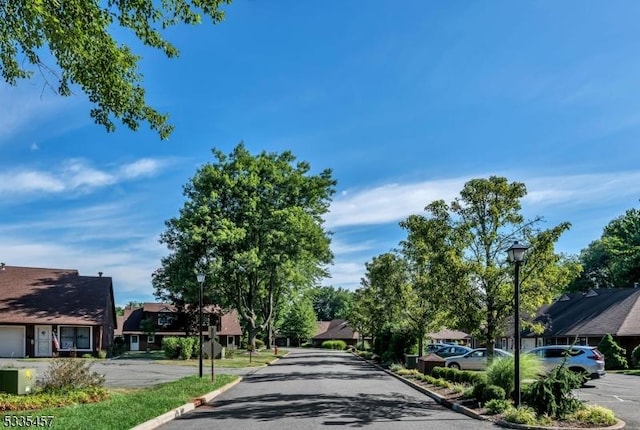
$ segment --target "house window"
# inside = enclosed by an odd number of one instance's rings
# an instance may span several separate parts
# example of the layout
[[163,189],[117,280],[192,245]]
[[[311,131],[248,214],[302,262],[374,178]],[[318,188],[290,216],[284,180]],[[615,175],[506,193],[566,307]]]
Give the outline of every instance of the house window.
[[91,327],[88,326],[84,327],[78,327],[62,326],[59,328],[61,348],[63,350],[75,349],[78,350],[91,350]]
[[148,335],[147,338],[147,343],[155,343],[155,335]]
[[174,320],[173,315],[169,313],[160,313],[158,316],[158,325],[161,326],[168,326],[172,324]]

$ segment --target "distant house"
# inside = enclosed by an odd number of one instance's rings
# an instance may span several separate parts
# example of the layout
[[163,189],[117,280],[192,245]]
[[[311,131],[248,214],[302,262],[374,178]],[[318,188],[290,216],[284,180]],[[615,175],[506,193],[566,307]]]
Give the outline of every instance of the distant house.
[[[124,316],[120,317],[122,321],[121,328],[115,334],[123,337],[126,349],[132,351],[161,349],[163,337],[186,336],[189,330],[187,330],[188,322],[185,314],[180,312],[176,306],[164,303],[145,303],[141,306],[133,307],[125,307]],[[208,341],[208,325],[215,325],[219,343],[223,346],[230,348],[235,348],[239,346],[242,332],[236,311],[226,312],[221,314],[221,310],[215,306],[205,306],[203,312],[202,333]],[[152,334],[144,330],[144,320],[151,320]],[[191,335],[197,335],[197,326],[195,332]]]
[[113,293],[112,277],[97,276],[81,276],[76,269],[55,269],[7,266],[2,263],[0,267],[0,357],[50,357],[54,355],[66,356],[75,353],[79,355],[96,353],[101,350],[109,350],[112,346],[114,330],[117,326]]
[[426,337],[428,338],[431,343],[453,343],[457,344],[466,345],[471,343],[472,339],[470,335],[466,333],[461,331],[444,328],[437,332],[428,333]]
[[329,322],[320,322],[318,324],[320,332],[312,338],[312,344],[315,346],[320,346],[325,340],[341,340],[345,341],[347,345],[355,345],[357,342],[359,337],[358,333],[350,326],[347,320],[343,319],[335,319]]

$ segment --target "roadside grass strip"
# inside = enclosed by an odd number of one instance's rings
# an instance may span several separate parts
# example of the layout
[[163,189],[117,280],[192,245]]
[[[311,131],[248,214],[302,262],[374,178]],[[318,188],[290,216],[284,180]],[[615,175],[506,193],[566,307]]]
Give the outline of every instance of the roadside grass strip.
[[[253,352],[250,357],[249,353],[244,351],[238,352],[231,358],[226,358],[222,360],[216,359],[214,362],[214,367],[225,368],[236,368],[259,367],[264,366],[276,359],[280,358],[287,354],[288,350],[279,350],[277,357],[272,350],[267,349],[257,352]],[[153,362],[157,364],[182,365],[187,366],[198,366],[200,362],[196,359],[182,360],[166,360],[157,360]],[[205,366],[210,366],[210,359],[205,359],[204,362]]]
[[191,376],[172,382],[161,384],[151,388],[131,390],[112,390],[108,400],[89,404],[75,404],[63,407],[17,412],[4,412],[0,414],[0,423],[6,422],[8,416],[10,422],[20,422],[19,417],[31,417],[30,421],[42,417],[51,417],[51,428],[74,430],[76,429],[109,430],[129,429],[139,424],[152,419],[236,380],[239,376],[220,374],[216,376],[216,382],[212,383],[208,378],[200,378],[196,376]]

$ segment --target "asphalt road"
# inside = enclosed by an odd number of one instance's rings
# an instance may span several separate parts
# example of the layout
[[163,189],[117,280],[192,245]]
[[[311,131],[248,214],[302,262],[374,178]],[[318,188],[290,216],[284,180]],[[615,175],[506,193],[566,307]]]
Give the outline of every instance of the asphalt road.
[[613,410],[617,417],[625,421],[627,430],[640,430],[640,377],[636,376],[608,373],[604,378],[595,380],[590,382],[583,388],[577,391],[577,396],[582,400],[592,404],[596,404]]
[[238,429],[247,430],[341,428],[393,429],[472,430],[496,428],[490,423],[473,419],[440,406],[431,399],[363,361],[347,353],[318,350],[293,350],[291,354],[272,365],[246,376],[243,381],[208,404],[165,425],[160,429]]
[[[198,366],[188,366],[156,364],[152,361],[137,359],[110,359],[96,361],[91,365],[91,370],[105,376],[105,386],[113,388],[124,388],[149,387],[161,383],[174,381],[190,375],[198,375]],[[34,361],[7,359],[0,359],[0,367],[9,366],[20,368],[35,368],[37,380],[41,381],[49,366],[49,361]],[[228,369],[218,368],[214,370],[219,373],[244,375],[255,371],[259,368]],[[208,360],[204,367],[204,374],[209,375],[210,370]]]

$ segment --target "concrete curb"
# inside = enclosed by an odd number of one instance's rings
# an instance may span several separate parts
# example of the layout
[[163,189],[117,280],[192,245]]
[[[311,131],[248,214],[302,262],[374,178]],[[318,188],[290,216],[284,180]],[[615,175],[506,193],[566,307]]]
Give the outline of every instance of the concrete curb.
[[177,408],[171,410],[157,417],[142,423],[132,428],[131,430],[152,430],[189,412],[192,411],[198,407],[203,405],[241,382],[243,378],[240,376],[239,378],[232,382],[223,386],[220,388],[195,399],[191,402],[185,404]]
[[[491,421],[485,417],[462,405],[450,401],[418,384],[408,379],[394,373],[382,367],[376,363],[365,359],[355,354],[352,354],[355,356],[399,380],[433,399],[441,405],[472,418],[485,421]],[[571,427],[553,427],[533,426],[517,424],[500,420],[494,423],[502,427],[521,430],[621,430],[625,429],[626,423],[618,419],[617,423],[608,427],[583,427],[579,428]]]

